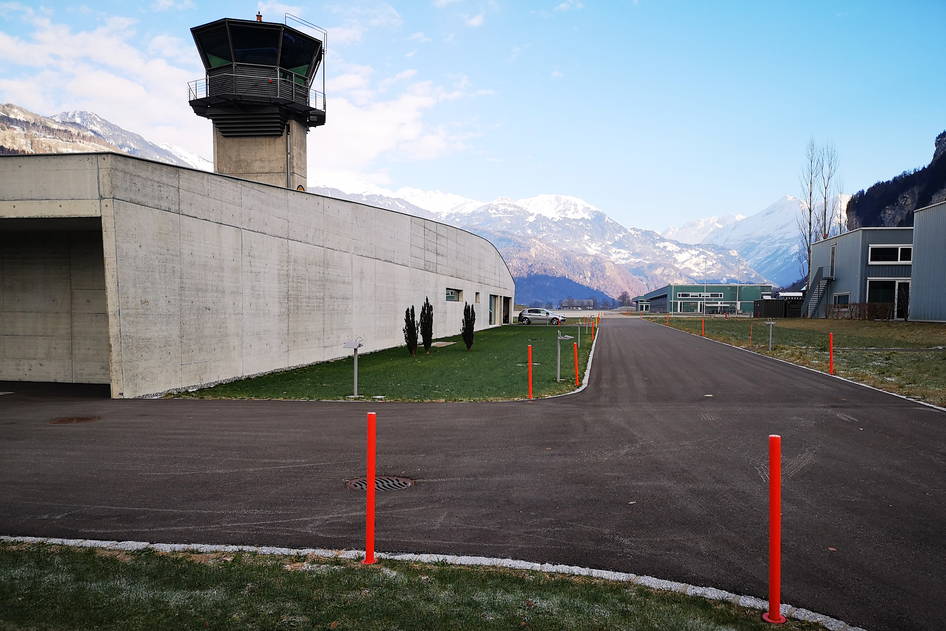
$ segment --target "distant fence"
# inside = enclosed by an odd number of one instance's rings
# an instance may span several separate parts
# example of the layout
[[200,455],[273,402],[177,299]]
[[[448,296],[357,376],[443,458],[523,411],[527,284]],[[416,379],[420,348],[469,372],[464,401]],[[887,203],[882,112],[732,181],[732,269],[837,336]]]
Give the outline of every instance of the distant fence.
[[778,299],[756,300],[753,303],[753,317],[758,318],[786,318],[801,317],[802,300],[797,298],[792,299]]
[[853,303],[845,305],[836,305],[832,304],[827,306],[827,317],[831,319],[872,320],[889,320],[893,318],[894,310],[894,303]]

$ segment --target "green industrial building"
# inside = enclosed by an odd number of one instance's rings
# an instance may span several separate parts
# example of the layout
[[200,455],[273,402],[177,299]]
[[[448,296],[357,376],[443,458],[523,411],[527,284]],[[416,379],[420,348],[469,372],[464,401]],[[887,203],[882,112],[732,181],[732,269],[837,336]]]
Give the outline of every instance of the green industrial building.
[[753,301],[772,296],[772,284],[674,284],[659,288],[635,298],[639,311],[657,313],[692,314],[753,314]]

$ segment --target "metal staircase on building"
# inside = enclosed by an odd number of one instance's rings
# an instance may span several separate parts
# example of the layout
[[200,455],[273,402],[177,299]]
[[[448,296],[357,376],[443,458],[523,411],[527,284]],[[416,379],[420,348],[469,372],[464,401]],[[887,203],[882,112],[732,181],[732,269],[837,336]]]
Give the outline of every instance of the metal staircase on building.
[[823,267],[819,267],[807,289],[802,307],[802,313],[808,318],[813,317],[817,310],[825,294],[827,293],[827,289],[834,277],[824,275]]

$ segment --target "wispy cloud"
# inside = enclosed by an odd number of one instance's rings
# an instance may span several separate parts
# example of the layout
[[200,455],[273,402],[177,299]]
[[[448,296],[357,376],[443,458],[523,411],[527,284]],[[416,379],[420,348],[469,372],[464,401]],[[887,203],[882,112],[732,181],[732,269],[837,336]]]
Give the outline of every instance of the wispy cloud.
[[193,9],[195,6],[193,0],[156,0],[149,6],[153,11],[184,10]]
[[327,9],[341,20],[341,24],[329,28],[330,41],[343,44],[361,41],[366,32],[375,28],[399,28],[404,20],[394,7],[383,2],[364,5],[360,4],[330,5]]
[[428,43],[433,40],[422,32],[413,32],[407,39],[410,41],[415,41],[421,43]]
[[433,5],[438,8],[443,8],[457,3],[462,0],[433,0]]
[[281,21],[285,14],[289,14],[302,17],[305,11],[304,7],[300,5],[287,4],[279,1],[261,1],[257,3],[258,10],[263,16],[264,20],[269,21]]
[[580,0],[565,0],[557,4],[553,9],[553,11],[560,12],[568,11],[572,10],[576,10],[584,8],[584,3]]
[[162,142],[181,146],[201,155],[209,155],[210,136],[206,121],[193,115],[182,92],[186,82],[204,74],[197,56],[182,40],[167,36],[156,36],[142,42],[135,19],[114,16],[98,21],[94,27],[82,30],[57,22],[46,14],[24,11],[19,13],[23,25],[14,36],[0,31],[0,58],[5,59],[0,74],[0,102],[12,102],[42,114],[51,114],[66,110],[91,110],[121,126]]
[[464,23],[468,26],[474,28],[481,27],[485,22],[485,13],[481,13],[471,16],[464,16]]
[[320,150],[310,156],[310,169],[322,183],[358,191],[368,191],[389,182],[387,171],[380,166],[386,161],[418,161],[434,159],[468,149],[469,141],[481,132],[466,122],[431,122],[431,115],[441,104],[491,94],[491,90],[475,87],[467,75],[452,75],[447,83],[441,84],[427,80],[418,80],[418,71],[410,68],[379,77],[371,66],[343,66],[343,74],[330,80],[329,88],[333,95],[331,106],[331,123],[318,130]]
[[554,69],[550,74],[550,76],[554,79],[560,79],[564,77],[564,73],[557,69]]

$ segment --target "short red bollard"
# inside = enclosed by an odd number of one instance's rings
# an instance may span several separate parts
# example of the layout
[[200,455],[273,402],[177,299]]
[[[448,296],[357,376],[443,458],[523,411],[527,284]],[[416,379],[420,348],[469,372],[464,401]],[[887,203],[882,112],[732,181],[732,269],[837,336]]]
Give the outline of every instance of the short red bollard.
[[574,368],[575,376],[575,386],[577,387],[579,384],[579,362],[578,347],[577,343],[573,343]]
[[367,565],[376,563],[374,546],[375,542],[375,506],[376,450],[376,413],[370,411],[367,415],[367,441],[366,464],[366,536],[365,557],[362,563]]
[[528,345],[527,371],[528,387],[528,398],[533,400],[533,349],[532,345]]
[[748,343],[750,348],[752,345],[752,324],[750,321],[749,330],[749,338]]
[[835,374],[834,359],[833,333],[829,332],[829,374]]
[[768,440],[769,450],[769,490],[770,494],[769,505],[770,520],[769,537],[769,610],[762,614],[762,619],[767,622],[778,624],[785,623],[786,619],[780,612],[781,545],[781,437],[777,435],[770,435]]
[[705,319],[701,319],[701,336],[704,336],[705,338]]

